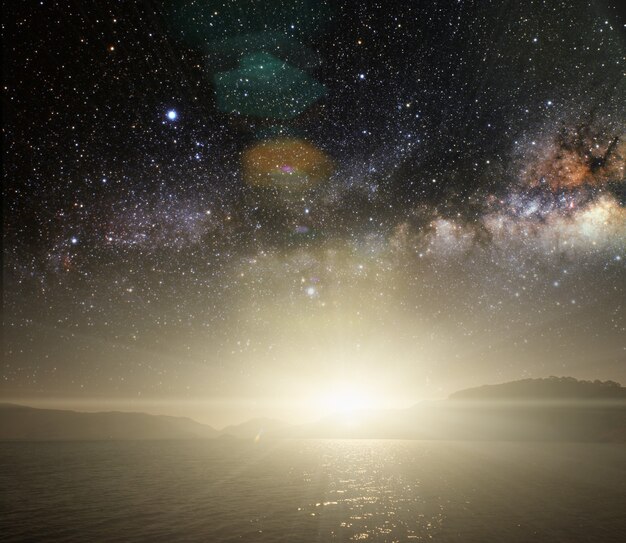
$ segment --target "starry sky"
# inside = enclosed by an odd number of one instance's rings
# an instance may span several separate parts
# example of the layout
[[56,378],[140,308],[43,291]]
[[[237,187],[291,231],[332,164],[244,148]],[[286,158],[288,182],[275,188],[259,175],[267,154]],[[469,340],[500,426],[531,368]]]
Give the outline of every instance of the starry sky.
[[277,0],[49,1],[9,2],[3,21],[3,356],[0,386],[1,397],[39,405],[100,409],[108,406],[184,415],[218,425],[258,415],[301,419],[319,414],[327,390],[349,386],[372,399],[372,405],[398,407],[426,398],[440,398],[460,388],[521,378],[560,375],[626,382],[626,27],[617,2],[568,0],[414,2]]

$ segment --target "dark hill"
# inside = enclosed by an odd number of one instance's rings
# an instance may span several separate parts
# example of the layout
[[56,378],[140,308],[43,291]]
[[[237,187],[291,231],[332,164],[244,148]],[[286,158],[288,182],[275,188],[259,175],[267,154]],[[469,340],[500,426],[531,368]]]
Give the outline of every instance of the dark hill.
[[619,383],[612,381],[588,381],[580,380],[570,377],[551,377],[542,379],[526,379],[494,385],[485,385],[456,392],[450,396],[450,400],[562,400],[567,401],[590,400],[626,400],[626,387],[622,387]]
[[104,412],[92,413],[58,410],[39,409],[11,404],[0,404],[0,440],[76,440],[181,439],[214,437],[219,433],[214,429],[187,418],[151,415],[142,413]]

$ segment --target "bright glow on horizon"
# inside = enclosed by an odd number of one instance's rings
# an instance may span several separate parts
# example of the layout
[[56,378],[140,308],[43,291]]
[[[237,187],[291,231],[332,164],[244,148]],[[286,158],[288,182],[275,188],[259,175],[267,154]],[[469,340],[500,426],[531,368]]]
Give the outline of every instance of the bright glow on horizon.
[[357,411],[379,408],[379,404],[371,394],[364,390],[350,383],[339,383],[333,387],[330,391],[322,395],[316,403],[318,403],[321,411],[326,414],[351,414]]

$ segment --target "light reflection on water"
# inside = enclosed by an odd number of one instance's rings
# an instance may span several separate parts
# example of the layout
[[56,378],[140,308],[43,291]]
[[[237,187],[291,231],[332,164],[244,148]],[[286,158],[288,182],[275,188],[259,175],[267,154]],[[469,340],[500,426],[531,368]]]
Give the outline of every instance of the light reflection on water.
[[38,443],[0,443],[1,531],[7,541],[33,540],[44,541],[362,541],[511,541],[619,541],[626,528],[623,511],[626,501],[626,450],[623,445],[330,440],[254,442],[220,441]]

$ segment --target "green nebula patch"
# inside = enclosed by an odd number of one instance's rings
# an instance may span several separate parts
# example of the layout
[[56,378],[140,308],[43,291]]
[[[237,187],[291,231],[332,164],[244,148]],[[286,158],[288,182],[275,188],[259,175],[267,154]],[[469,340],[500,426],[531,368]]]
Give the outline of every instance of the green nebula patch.
[[217,73],[214,77],[218,108],[226,113],[278,119],[291,119],[302,113],[312,104],[327,93],[326,87],[303,71],[266,52],[260,52],[243,56],[237,69]]

